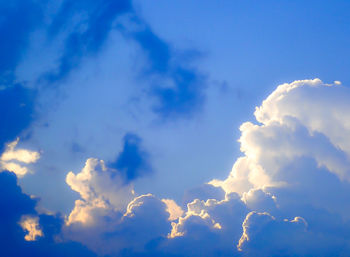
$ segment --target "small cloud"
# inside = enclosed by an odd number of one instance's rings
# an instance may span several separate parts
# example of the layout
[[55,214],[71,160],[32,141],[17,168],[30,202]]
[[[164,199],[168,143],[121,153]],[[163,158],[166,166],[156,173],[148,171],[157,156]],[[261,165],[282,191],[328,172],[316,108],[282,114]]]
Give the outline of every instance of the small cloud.
[[42,237],[43,235],[43,233],[39,225],[39,219],[38,217],[26,216],[22,216],[22,218],[20,222],[20,224],[23,229],[23,230],[27,231],[27,233],[24,238],[27,241],[34,241],[38,238],[36,237]]
[[0,165],[1,169],[11,171],[15,173],[18,177],[22,177],[26,174],[27,174],[29,170],[28,169],[25,165],[29,164],[34,163],[40,158],[40,156],[39,152],[27,150],[25,149],[15,149],[19,141],[19,137],[16,140],[8,144],[3,154],[1,155],[0,160]]

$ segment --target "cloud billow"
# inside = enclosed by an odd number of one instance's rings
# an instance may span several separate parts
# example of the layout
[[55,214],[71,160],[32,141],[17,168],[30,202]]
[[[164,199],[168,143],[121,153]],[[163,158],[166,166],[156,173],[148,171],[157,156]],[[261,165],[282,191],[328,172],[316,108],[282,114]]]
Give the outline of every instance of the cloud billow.
[[[22,193],[14,174],[7,172],[0,173],[2,196],[0,203],[4,206],[1,216],[2,223],[1,243],[6,246],[2,252],[12,256],[23,256],[23,252],[30,251],[37,256],[123,256],[312,256],[348,256],[350,235],[350,216],[349,147],[347,138],[349,127],[347,123],[348,114],[342,110],[348,106],[349,89],[337,83],[328,85],[317,79],[299,81],[281,85],[257,108],[255,114],[259,124],[245,123],[240,127],[242,134],[239,141],[244,155],[236,160],[231,172],[226,180],[214,180],[187,195],[184,209],[171,199],[161,199],[151,194],[136,194],[132,181],[125,174],[124,165],[119,164],[120,169],[106,166],[104,161],[92,158],[87,160],[83,169],[78,173],[69,172],[66,178],[67,184],[80,195],[71,213],[65,218],[60,215],[38,213],[35,209],[37,201]],[[126,135],[124,149],[119,158],[123,162],[140,155],[140,139],[134,135]],[[4,157],[28,160],[11,148]],[[53,248],[56,255],[50,254]],[[332,121],[331,125],[324,120]]]
[[[182,212],[180,207],[170,208],[167,204],[177,204],[169,199],[160,199],[150,194],[136,196],[130,188],[115,187],[120,191],[113,190],[114,185],[123,183],[100,183],[105,180],[97,177],[106,175],[106,179],[115,179],[117,170],[105,168],[96,160],[88,160],[90,175],[79,173],[76,177],[86,178],[87,187],[79,188],[83,201],[90,204],[90,208],[80,210],[83,218],[90,214],[90,222],[77,218],[64,226],[65,236],[86,245],[100,255],[125,256],[346,256],[349,251],[348,243],[350,239],[349,195],[350,191],[348,163],[349,153],[346,141],[340,140],[338,134],[333,132],[343,128],[342,139],[346,138],[346,113],[341,112],[348,102],[339,102],[328,107],[333,101],[329,96],[343,95],[339,99],[347,99],[349,89],[338,84],[328,85],[316,79],[312,80],[297,81],[279,86],[263,103],[255,113],[260,124],[246,123],[241,126],[242,135],[240,140],[243,157],[238,158],[228,178],[224,180],[214,180],[193,195],[192,199],[187,198],[187,205]],[[218,199],[218,193],[208,187],[220,187],[227,193],[222,199]],[[128,203],[120,204],[116,200],[125,199],[126,192],[132,200]],[[325,117],[338,122],[331,125],[322,122]],[[96,199],[103,200],[104,204],[98,205]],[[67,177],[67,182],[73,187],[72,180]],[[310,109],[305,110],[301,102],[306,104]],[[79,201],[75,208],[81,207]],[[91,161],[97,165],[91,167]],[[205,198],[198,196],[202,192]],[[171,213],[176,209],[178,214]]]

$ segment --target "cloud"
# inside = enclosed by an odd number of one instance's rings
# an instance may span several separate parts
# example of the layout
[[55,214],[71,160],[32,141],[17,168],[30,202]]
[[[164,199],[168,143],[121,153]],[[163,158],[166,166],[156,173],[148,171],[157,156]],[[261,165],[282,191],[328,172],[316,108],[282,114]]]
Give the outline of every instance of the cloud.
[[181,207],[177,205],[177,204],[174,200],[170,199],[162,199],[162,203],[163,201],[166,205],[166,211],[170,214],[169,219],[171,221],[176,220],[181,217],[184,213],[184,212]]
[[[58,235],[65,242],[70,240],[81,243],[100,256],[282,256],[346,256],[350,234],[349,197],[350,193],[349,174],[349,154],[345,140],[347,115],[342,113],[347,97],[337,98],[338,94],[348,96],[349,90],[337,82],[333,85],[325,84],[318,79],[299,81],[279,86],[256,110],[257,123],[247,122],[240,127],[241,133],[240,142],[243,156],[237,159],[227,180],[214,180],[202,186],[188,191],[180,205],[171,199],[160,199],[151,194],[137,194],[133,188],[133,178],[140,176],[139,169],[147,159],[139,138],[130,134],[125,137],[123,149],[113,167],[108,167],[102,160],[89,158],[79,173],[68,172],[66,179],[68,186],[80,195],[66,220],[51,215],[39,215],[31,208],[16,217],[16,227],[22,225],[26,231],[21,230],[22,239],[34,239],[38,242],[53,234]],[[327,100],[329,96],[339,100],[335,107],[318,107],[324,103],[331,105],[332,100]],[[323,123],[323,119],[333,120],[332,126]],[[19,154],[12,148],[13,153],[7,155],[18,158]],[[343,129],[340,142],[334,128],[338,132]],[[46,224],[56,224],[50,232]],[[306,110],[300,102],[308,106]],[[25,223],[26,217],[32,217]]]
[[39,226],[39,221],[38,217],[24,216],[22,216],[22,218],[20,222],[21,227],[26,231],[29,233],[23,238],[27,241],[34,241],[39,237],[43,236],[43,234],[41,229]]
[[133,199],[124,210],[115,209],[111,206],[103,212],[95,212],[93,223],[69,223],[64,229],[64,237],[70,239],[81,242],[97,253],[102,256],[106,255],[111,256],[122,256],[128,252],[133,251],[142,252],[146,252],[149,245],[158,240],[164,238],[170,230],[169,213],[166,209],[165,203],[150,194],[137,196]]
[[[348,152],[342,142],[336,142],[334,132],[325,121],[332,123],[332,127],[346,130],[343,124],[347,117],[335,121],[333,116],[339,116],[343,107],[339,105],[338,109],[325,107],[331,102],[331,96],[326,99],[324,95],[332,95],[334,100],[340,98],[349,93],[346,87],[326,85],[316,78],[315,80],[299,81],[279,86],[263,103],[261,107],[257,108],[255,113],[257,120],[264,125],[255,125],[249,122],[245,123],[241,126],[242,135],[240,139],[241,149],[246,155],[237,161],[229,177],[223,185],[227,191],[233,190],[241,193],[252,187],[259,187],[266,186],[272,183],[281,183],[271,175],[276,172],[281,165],[281,161],[288,161],[297,157],[308,156],[315,159],[319,167],[325,167],[345,180],[348,173]],[[246,186],[239,190],[242,185]],[[240,182],[235,185],[236,181]],[[304,104],[296,104],[300,102]]]
[[[141,254],[166,255],[164,256],[178,255],[203,256],[203,252],[214,254],[221,252],[230,253],[234,250],[233,242],[238,241],[241,235],[241,225],[248,211],[238,194],[232,193],[222,200],[210,199],[205,201],[196,199],[187,204],[186,212],[172,199],[159,199],[151,194],[132,196],[130,189],[130,184],[126,184],[117,180],[123,177],[116,177],[117,170],[111,169],[104,166],[104,162],[96,159],[88,159],[82,171],[76,175],[70,172],[67,176],[67,183],[82,196],[77,200],[74,208],[70,214],[64,229],[64,238],[80,242],[102,256],[106,254],[113,256],[134,256]],[[125,194],[133,197],[126,206],[113,202],[113,199],[126,199]]]
[[1,169],[11,171],[15,173],[18,177],[22,177],[28,173],[28,168],[21,165],[27,165],[33,163],[34,163],[40,158],[40,154],[37,152],[24,149],[15,149],[19,141],[19,137],[16,140],[8,144],[5,150],[1,156],[0,157],[0,167]]
[[[114,164],[90,157],[79,173],[69,172],[66,177],[67,186],[79,195],[69,215],[39,213],[35,208],[39,200],[22,193],[13,174],[6,172],[0,173],[2,211],[0,224],[5,228],[0,234],[5,256],[22,256],[29,252],[36,256],[117,256],[347,256],[350,237],[350,178],[349,107],[350,90],[337,81],[328,85],[318,79],[297,81],[280,85],[255,111],[256,122],[242,123],[240,140],[242,156],[237,159],[227,180],[217,179],[187,192],[182,203],[148,194],[135,192],[133,182],[137,179],[152,173],[149,155],[138,133],[151,146],[156,146],[140,131],[154,129],[152,122],[155,117],[162,122],[181,117],[191,116],[203,107],[205,100],[206,76],[188,62],[181,59],[181,53],[158,35],[135,12],[130,1],[64,1],[54,4],[44,22],[42,11],[48,11],[48,5],[37,6],[36,2],[26,1],[23,9],[8,7],[0,31],[9,36],[14,45],[5,44],[5,59],[0,62],[0,71],[3,76],[0,94],[4,123],[0,131],[0,144],[10,142],[31,123],[36,113],[42,118],[36,126],[43,128],[56,127],[44,136],[40,130],[25,132],[26,139],[46,141],[56,129],[62,134],[74,131],[62,141],[63,148],[58,150],[53,143],[51,151],[57,170],[65,170],[62,166],[57,169],[60,151],[66,147],[65,142],[77,146],[76,156],[86,159],[92,152],[101,159],[100,152],[109,152],[105,138],[116,151],[122,149]],[[39,25],[45,43],[55,47],[58,59],[52,58],[53,66],[39,72],[39,80],[30,81],[41,92],[38,99],[33,89],[23,88],[31,83],[25,80],[18,85],[13,71],[26,51],[28,38]],[[102,53],[112,35],[120,45],[120,51],[127,49],[141,59],[141,68],[136,65],[124,69],[113,67],[101,76],[107,78],[105,88],[92,85],[101,77],[89,83],[79,83],[90,79],[85,61]],[[9,144],[0,158],[1,168],[12,171],[19,177],[23,177],[40,157],[38,152],[17,148],[18,140]],[[71,101],[61,109],[60,93]],[[135,77],[140,88],[127,91]],[[116,76],[117,69],[123,79],[110,82],[111,75]],[[125,133],[131,127],[137,127],[137,134]],[[179,188],[189,178],[177,179]],[[115,152],[106,155],[108,161],[116,156]],[[66,86],[59,92],[52,85]],[[97,130],[102,135],[93,143]],[[136,107],[140,109],[135,116],[130,115]],[[110,58],[129,56],[128,52]],[[144,96],[152,98],[140,104]],[[63,151],[70,159],[72,151]],[[46,117],[47,106],[53,109]],[[100,102],[109,107],[96,107]],[[66,115],[74,109],[75,115]],[[39,167],[51,168],[51,164]],[[72,165],[69,169],[80,170]],[[105,109],[114,109],[106,114]],[[31,138],[36,133],[38,138]]]
[[161,200],[150,194],[135,196],[131,183],[126,183],[125,178],[121,172],[115,169],[107,168],[102,160],[89,158],[86,162],[84,168],[76,175],[70,172],[67,175],[66,181],[69,186],[80,194],[81,199],[76,200],[74,208],[69,215],[64,228],[64,237],[72,240],[81,242],[101,255],[105,254],[115,256],[123,252],[131,250],[144,251],[147,244],[158,238],[166,238],[167,234],[170,230],[170,219],[177,219],[181,213],[181,209],[173,200]]
[[[247,207],[253,211],[259,211],[248,214],[243,225],[243,233],[238,247],[246,256],[254,256],[258,253],[262,256],[294,255],[301,256],[318,253],[322,256],[331,256],[346,252],[349,236],[342,227],[348,227],[349,221],[347,198],[350,188],[349,179],[349,153],[345,138],[347,134],[347,115],[343,111],[348,102],[344,99],[349,96],[349,89],[337,83],[333,85],[323,83],[319,79],[296,81],[292,83],[280,85],[256,110],[255,115],[259,124],[245,123],[240,127],[242,134],[240,140],[242,152],[246,155],[237,160],[228,178],[224,181],[214,180],[209,183],[223,188],[227,193],[236,192],[240,194]],[[311,244],[305,245],[297,238],[305,238]],[[255,238],[252,243],[249,238]],[[301,227],[296,225],[300,223]]]
[[21,149],[15,150],[15,148],[19,142],[19,138],[16,139],[16,140],[8,144],[6,149],[4,153],[3,153],[1,157],[1,161],[7,162],[8,161],[18,161],[27,164],[36,162],[40,157],[40,155],[38,152]]
[[133,199],[134,193],[131,184],[125,184],[121,174],[116,170],[107,168],[102,160],[90,158],[86,162],[84,167],[81,172],[75,175],[72,171],[68,173],[66,179],[67,184],[71,187],[71,189],[79,193],[82,199],[76,200],[74,208],[70,214],[68,220],[68,225],[79,222],[85,225],[93,225],[96,221],[94,216],[107,216],[110,211],[117,211],[124,210],[128,204]]
[[[103,162],[96,159],[89,159],[81,173],[77,175],[70,173],[67,177],[67,182],[72,188],[80,193],[82,199],[77,201],[73,213],[82,206],[92,208],[84,213],[92,213],[91,218],[94,222],[74,222],[66,224],[64,235],[86,245],[101,255],[108,254],[115,256],[291,256],[345,256],[349,249],[350,231],[349,201],[350,185],[348,180],[349,154],[346,143],[338,142],[333,130],[327,124],[323,124],[324,116],[336,123],[336,116],[339,124],[334,123],[332,127],[345,129],[346,117],[341,109],[346,103],[337,103],[338,109],[321,107],[323,113],[319,113],[317,106],[325,101],[333,102],[324,95],[335,97],[339,94],[347,96],[349,90],[338,83],[333,85],[325,84],[318,79],[300,81],[279,86],[255,112],[259,124],[245,123],[240,127],[242,134],[239,141],[244,155],[237,159],[230,174],[226,180],[214,180],[204,186],[188,192],[185,200],[187,204],[183,211],[172,199],[158,199],[151,194],[132,196],[129,189],[120,181],[111,183],[116,177],[121,180],[124,178],[109,174],[118,174],[116,170],[106,168]],[[128,204],[120,205],[113,203],[112,198],[119,198],[126,193],[132,198]],[[300,103],[305,103],[310,107],[307,111]],[[96,181],[104,181],[101,185]]]
[[[101,255],[128,256],[146,255],[161,256],[229,256],[233,255],[250,256],[339,256],[346,255],[350,238],[350,207],[349,203],[350,187],[350,126],[349,105],[350,91],[338,81],[328,85],[318,79],[297,81],[280,85],[254,112],[257,123],[249,122],[242,124],[240,142],[243,156],[237,159],[227,180],[213,180],[203,187],[188,191],[181,206],[171,199],[160,199],[150,194],[137,195],[133,189],[133,180],[151,172],[148,153],[141,147],[141,140],[137,135],[127,134],[123,141],[123,149],[115,162],[107,168],[104,161],[92,158],[87,160],[83,169],[77,175],[70,171],[66,178],[67,185],[80,195],[66,220],[59,215],[39,214],[35,209],[37,201],[22,193],[15,178],[8,172],[0,173],[3,211],[0,217],[6,231],[13,231],[10,237],[4,232],[0,233],[3,245],[9,244],[4,255],[20,256],[29,250],[37,255],[50,255],[50,248],[56,249],[58,254],[67,248],[77,256],[93,255],[83,244]],[[63,50],[56,67],[44,76],[49,84],[65,78],[82,63],[83,57],[99,53],[113,28],[137,45],[147,59],[139,77],[148,81],[147,91],[157,102],[150,107],[154,113],[164,119],[190,115],[204,104],[205,75],[189,65],[183,65],[172,46],[155,34],[149,26],[134,13],[129,1],[89,1],[86,6],[84,1],[63,1],[46,32],[49,40],[62,39]],[[17,15],[25,26],[18,34],[11,32],[12,41],[21,43],[5,46],[6,58],[0,63],[1,73],[6,75],[0,92],[3,114],[7,121],[0,129],[0,144],[10,142],[33,120],[35,92],[14,83],[13,71],[25,49],[28,36],[38,24],[37,19],[21,9],[11,9],[1,25],[0,31],[7,32],[7,23],[11,23]],[[18,141],[9,144],[1,156],[1,168],[13,171],[20,177],[28,172],[26,165],[38,161],[39,153],[23,149],[15,149]],[[26,6],[36,14],[40,14],[40,8],[28,1]],[[118,23],[117,17],[124,14],[129,23]],[[67,24],[75,19],[77,23],[72,23],[69,29]],[[68,243],[70,239],[81,243]],[[58,236],[62,243],[55,241]]]
[[307,237],[307,223],[302,217],[295,217],[294,219],[290,220],[285,219],[281,221],[277,221],[276,218],[265,212],[263,213],[258,213],[253,211],[249,213],[243,223],[243,232],[237,246],[238,250],[242,251],[249,254],[249,256],[279,256],[283,255],[288,256],[296,254],[303,255],[302,248],[305,247],[305,240]]

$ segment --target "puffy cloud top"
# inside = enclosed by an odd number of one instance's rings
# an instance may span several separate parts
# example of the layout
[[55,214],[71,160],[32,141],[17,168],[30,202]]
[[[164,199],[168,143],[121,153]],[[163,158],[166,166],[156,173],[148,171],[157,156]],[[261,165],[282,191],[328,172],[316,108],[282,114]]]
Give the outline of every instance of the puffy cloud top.
[[102,212],[106,214],[106,211],[110,209],[115,210],[124,210],[128,204],[133,198],[134,191],[133,193],[132,185],[123,183],[124,182],[117,170],[107,168],[102,160],[90,158],[86,162],[84,167],[81,172],[75,175],[72,171],[68,173],[66,179],[67,184],[75,191],[79,193],[82,199],[75,202],[75,207],[69,216],[68,220],[68,224],[76,222],[80,222],[84,224],[90,224],[94,221],[92,217],[95,212]]
[[[102,255],[107,254],[114,256],[262,256],[345,256],[349,249],[350,232],[349,199],[350,192],[349,175],[349,153],[347,143],[349,118],[344,110],[348,106],[349,89],[336,82],[332,85],[324,83],[318,79],[298,81],[281,85],[256,109],[255,114],[258,123],[245,122],[240,128],[242,133],[239,141],[244,155],[237,159],[228,178],[222,181],[216,180],[187,194],[185,211],[170,199],[159,200],[151,194],[137,196],[131,201],[132,191],[127,184],[123,184],[116,170],[106,168],[103,162],[96,159],[89,159],[81,172],[76,175],[70,172],[67,176],[67,183],[76,191],[80,193],[82,199],[77,201],[67,223],[66,236],[81,242]],[[220,196],[220,192],[213,190],[212,186],[223,188],[225,196]],[[121,203],[115,199],[129,199],[129,204]]]

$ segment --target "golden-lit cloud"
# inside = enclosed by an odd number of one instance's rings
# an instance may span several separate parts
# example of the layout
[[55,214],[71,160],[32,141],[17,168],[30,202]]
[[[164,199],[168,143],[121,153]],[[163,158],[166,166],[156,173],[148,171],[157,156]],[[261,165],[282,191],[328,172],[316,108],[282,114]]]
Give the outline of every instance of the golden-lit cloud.
[[28,167],[26,167],[26,165],[37,162],[37,161],[40,157],[40,156],[39,152],[29,150],[25,149],[16,149],[17,146],[19,142],[19,138],[16,139],[16,140],[8,144],[7,145],[5,150],[1,156],[0,157],[0,166],[2,170],[6,170],[14,172],[18,177],[22,177],[28,173],[29,171]]
[[168,211],[170,215],[169,218],[170,221],[176,220],[183,215],[184,212],[181,207],[177,205],[177,204],[174,200],[170,199],[162,199],[162,203],[163,202],[166,204],[167,208],[166,210]]
[[20,224],[23,230],[27,231],[27,233],[24,238],[27,241],[34,241],[38,238],[36,237],[42,237],[43,235],[43,233],[39,225],[38,218],[38,217],[27,216],[23,216],[20,222]]

